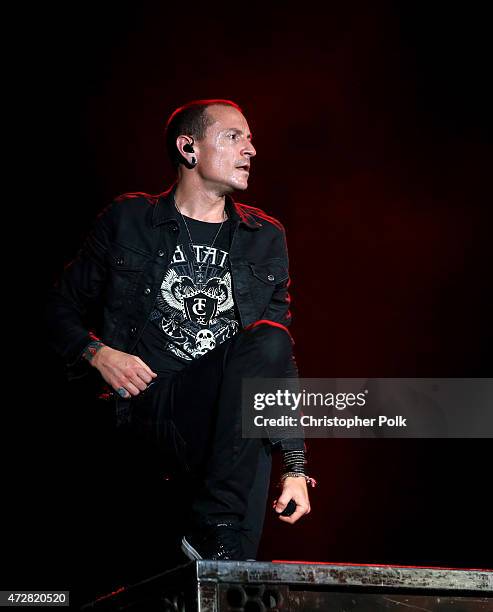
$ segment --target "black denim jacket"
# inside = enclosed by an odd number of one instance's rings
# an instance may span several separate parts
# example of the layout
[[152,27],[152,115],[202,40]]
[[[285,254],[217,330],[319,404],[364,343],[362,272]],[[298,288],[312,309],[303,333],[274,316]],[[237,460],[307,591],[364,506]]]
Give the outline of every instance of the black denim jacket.
[[[128,353],[132,353],[148,320],[169,263],[174,254],[179,235],[178,219],[172,195],[177,185],[157,197],[142,193],[126,194],[117,199],[100,213],[93,228],[76,257],[65,269],[61,277],[49,293],[47,304],[47,318],[51,348],[65,361],[68,379],[80,377],[91,368],[81,357],[84,349],[95,336],[87,326],[86,315],[93,305],[101,303],[103,310],[102,330],[97,336],[108,346]],[[288,256],[284,228],[279,222],[259,209],[235,202],[226,195],[226,210],[233,223],[233,236],[229,254],[235,299],[243,328],[260,319],[268,319],[288,326],[290,322]],[[294,356],[286,373],[286,377],[297,377],[297,368]],[[281,448],[300,448],[299,440],[282,440]],[[271,438],[272,445],[281,441]]]

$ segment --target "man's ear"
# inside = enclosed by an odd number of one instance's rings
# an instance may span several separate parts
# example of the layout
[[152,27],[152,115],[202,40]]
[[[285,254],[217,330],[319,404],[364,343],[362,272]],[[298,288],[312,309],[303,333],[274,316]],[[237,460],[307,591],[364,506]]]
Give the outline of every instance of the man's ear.
[[193,147],[194,143],[193,137],[183,135],[179,135],[176,140],[176,145],[185,165],[189,168],[193,168],[197,162],[196,157],[192,153],[196,155]]

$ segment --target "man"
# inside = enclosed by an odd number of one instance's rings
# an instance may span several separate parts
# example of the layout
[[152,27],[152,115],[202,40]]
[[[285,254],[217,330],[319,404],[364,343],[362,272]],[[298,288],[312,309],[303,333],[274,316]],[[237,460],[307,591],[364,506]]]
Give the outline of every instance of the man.
[[[182,549],[189,558],[242,559],[255,557],[262,528],[270,466],[264,459],[269,448],[279,448],[283,454],[282,492],[274,507],[280,514],[292,499],[297,507],[292,515],[278,517],[291,525],[310,510],[306,482],[315,483],[304,474],[304,439],[270,436],[268,441],[241,438],[241,382],[244,377],[297,377],[289,331],[288,260],[283,226],[261,210],[233,202],[229,193],[247,189],[251,162],[256,153],[247,121],[236,103],[226,100],[196,100],[174,111],[166,125],[167,149],[177,169],[177,181],[162,195],[128,194],[119,198],[103,211],[76,259],[67,268],[51,294],[48,307],[52,345],[69,367],[69,377],[89,364],[98,370],[105,382],[118,396],[118,416],[161,451],[163,462],[189,478],[194,491],[188,531],[182,539]],[[104,308],[104,327],[100,338],[87,329],[85,318],[87,308],[96,301]]]

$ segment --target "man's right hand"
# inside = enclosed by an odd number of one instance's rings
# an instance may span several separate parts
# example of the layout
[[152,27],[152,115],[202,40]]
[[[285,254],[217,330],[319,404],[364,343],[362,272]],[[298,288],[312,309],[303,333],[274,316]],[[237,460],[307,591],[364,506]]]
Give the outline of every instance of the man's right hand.
[[157,376],[139,357],[104,346],[99,349],[90,362],[100,373],[104,380],[122,397],[128,398],[132,396],[137,396],[140,392],[145,390],[150,382]]

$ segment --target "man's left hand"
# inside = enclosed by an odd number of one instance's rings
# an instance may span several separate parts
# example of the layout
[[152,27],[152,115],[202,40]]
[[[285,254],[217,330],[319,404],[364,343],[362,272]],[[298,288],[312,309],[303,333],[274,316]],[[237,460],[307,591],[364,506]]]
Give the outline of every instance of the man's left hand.
[[280,520],[291,524],[295,523],[302,516],[309,513],[311,511],[306,481],[304,477],[286,477],[283,482],[282,492],[278,499],[274,501],[273,508],[278,513],[282,512],[292,498],[296,504],[296,511],[290,516],[279,516]]

